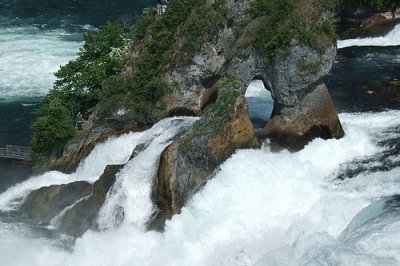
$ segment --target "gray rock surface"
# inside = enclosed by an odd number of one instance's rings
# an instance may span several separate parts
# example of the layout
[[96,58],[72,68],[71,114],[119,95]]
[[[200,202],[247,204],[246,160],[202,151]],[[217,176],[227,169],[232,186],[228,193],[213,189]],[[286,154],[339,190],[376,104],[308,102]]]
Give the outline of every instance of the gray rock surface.
[[344,136],[344,132],[336,112],[335,108],[325,83],[317,86],[302,99],[299,104],[293,107],[284,107],[286,106],[275,107],[280,111],[268,123],[264,129],[260,132],[261,138],[270,138],[272,144],[277,144],[281,147],[287,148],[295,151],[301,149],[312,139],[318,137],[325,139],[334,138],[340,138]]
[[90,183],[83,181],[79,181],[61,185],[54,185],[46,187],[43,187],[30,193],[18,210],[21,214],[25,215],[37,224],[47,225],[51,220],[54,217],[65,208],[73,204],[80,199],[91,194],[93,190]]
[[244,148],[256,148],[261,145],[255,134],[250,120],[248,116],[248,108],[246,99],[242,96],[237,97],[237,94],[232,93],[222,99],[218,99],[214,106],[181,137],[168,146],[162,154],[157,179],[153,187],[152,198],[160,210],[148,226],[152,229],[162,230],[165,220],[171,217],[172,214],[179,213],[184,204],[190,199],[197,189],[204,185],[211,176],[214,170],[237,149]]

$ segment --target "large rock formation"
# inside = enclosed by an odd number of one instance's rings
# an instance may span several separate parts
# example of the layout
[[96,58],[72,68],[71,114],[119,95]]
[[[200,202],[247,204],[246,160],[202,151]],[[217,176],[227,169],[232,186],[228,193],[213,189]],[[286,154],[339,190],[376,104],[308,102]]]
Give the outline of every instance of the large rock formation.
[[116,174],[122,169],[123,165],[108,165],[100,177],[93,185],[91,195],[76,204],[72,208],[68,209],[60,221],[58,229],[62,232],[67,233],[75,237],[79,237],[89,229],[98,229],[95,221],[102,206],[106,198],[107,193],[116,180]]
[[51,219],[67,207],[72,205],[80,199],[91,194],[91,184],[84,181],[79,181],[61,185],[54,185],[46,187],[43,187],[30,193],[23,203],[19,208],[19,212],[29,217],[34,223],[46,225],[50,223]]
[[[216,110],[226,93],[233,91],[243,96],[249,84],[254,79],[262,79],[266,88],[270,90],[275,103],[271,123],[261,132],[261,137],[270,138],[272,143],[294,150],[301,149],[310,140],[315,137],[330,138],[340,138],[344,134],[334,106],[326,86],[319,81],[331,68],[336,52],[336,48],[332,40],[328,38],[323,45],[325,49],[316,49],[294,38],[290,42],[285,56],[267,57],[251,45],[244,45],[250,36],[245,33],[237,37],[232,26],[245,22],[250,31],[255,23],[248,15],[249,0],[235,1],[228,0],[223,3],[229,10],[226,22],[220,29],[218,35],[222,37],[204,43],[199,51],[193,57],[190,63],[172,69],[164,75],[164,81],[175,89],[163,99],[170,114],[203,114],[202,118],[197,122],[180,138],[167,147],[162,154],[157,179],[155,183],[152,198],[160,210],[150,224],[150,228],[162,229],[165,220],[173,214],[178,213],[191,196],[211,177],[214,170],[238,148],[248,148],[258,146],[247,112],[247,107],[242,96],[238,97],[234,109],[223,107],[221,113]],[[226,111],[228,119],[222,121],[216,118]],[[322,20],[328,16],[320,14]]]
[[96,229],[95,221],[98,215],[99,211],[105,200],[108,192],[111,187],[115,182],[117,174],[124,165],[108,165],[98,180],[93,184],[83,181],[79,181],[61,185],[54,185],[47,187],[43,187],[30,193],[18,210],[19,213],[28,218],[34,223],[40,225],[49,225],[51,221],[58,231],[76,237],[80,236],[89,229]]
[[[212,42],[208,42],[203,45],[201,51],[194,55],[191,64],[176,68],[165,74],[164,78],[167,84],[178,88],[165,97],[166,107],[170,114],[200,114],[205,107],[214,101],[220,92],[234,90],[243,95],[252,79],[261,79],[264,83],[265,87],[270,90],[274,101],[273,121],[285,121],[285,129],[279,127],[276,123],[274,127],[269,127],[261,137],[277,136],[283,132],[287,132],[278,138],[274,137],[271,140],[287,148],[302,148],[311,139],[315,137],[332,137],[337,138],[342,137],[344,133],[341,129],[340,122],[336,114],[335,108],[314,108],[320,112],[317,117],[326,117],[336,127],[321,125],[321,119],[298,120],[293,118],[299,115],[299,111],[310,98],[304,99],[307,95],[311,94],[313,106],[323,106],[326,102],[328,91],[314,90],[320,82],[321,78],[330,71],[336,52],[335,46],[331,40],[323,51],[311,47],[292,38],[286,56],[282,56],[271,59],[267,58],[253,47],[241,47],[246,35],[236,39],[237,44],[227,48],[226,44],[227,40],[235,39],[232,27],[228,22],[235,19],[240,20],[248,19],[245,14],[248,7],[248,1],[243,0],[236,4],[226,0],[225,6],[229,6],[230,11],[226,24],[219,32],[220,38]],[[308,124],[299,131],[299,125],[303,122]],[[308,136],[301,139],[299,135]],[[284,137],[288,141],[281,141]]]
[[[260,141],[256,136],[248,116],[248,109],[244,94],[250,82],[254,79],[261,79],[271,92],[275,103],[271,122],[262,132],[261,136],[270,138],[273,143],[292,149],[300,149],[311,139],[317,137],[329,138],[333,137],[338,138],[344,134],[326,86],[320,84],[321,78],[329,72],[336,53],[336,49],[329,31],[331,25],[329,20],[330,14],[324,10],[324,4],[316,0],[304,0],[294,1],[295,8],[290,10],[291,14],[282,14],[286,20],[281,24],[288,27],[279,32],[269,29],[273,34],[280,34],[278,40],[269,39],[269,35],[259,30],[269,23],[270,14],[249,15],[250,0],[230,0],[220,1],[209,0],[196,2],[188,16],[176,30],[169,32],[160,31],[160,27],[150,28],[133,52],[132,57],[122,74],[127,76],[139,73],[136,63],[146,53],[139,51],[148,41],[153,45],[163,45],[151,41],[157,38],[157,34],[171,38],[173,45],[163,52],[160,69],[150,69],[148,73],[157,75],[157,85],[166,84],[168,88],[159,105],[164,105],[167,115],[195,115],[202,116],[190,129],[166,148],[162,154],[156,182],[154,184],[152,198],[159,209],[148,227],[159,229],[163,228],[164,221],[174,213],[178,213],[194,192],[204,185],[221,163],[229,157],[236,149],[260,147]],[[149,123],[139,123],[133,114],[118,114],[87,134],[74,144],[70,144],[64,151],[63,157],[54,164],[54,168],[70,171],[76,167],[80,159],[88,155],[95,145],[109,136],[121,134],[131,130],[140,129]],[[90,199],[86,199],[67,212],[64,219],[70,224],[77,222],[79,216],[85,213],[81,210],[91,209]],[[204,27],[210,26],[210,30],[197,29],[202,38],[197,39],[198,36],[183,36],[193,34],[190,30],[197,25],[193,17],[200,21]],[[306,24],[300,31],[296,24],[294,27],[291,15],[297,15],[296,19],[303,19]],[[263,39],[267,39],[273,44],[262,49],[257,46]],[[183,49],[183,42],[190,40],[191,49]],[[81,228],[88,228],[93,218],[88,219]],[[208,21],[204,21],[205,17],[217,22],[209,26]],[[253,38],[256,33],[262,35],[261,41]],[[149,49],[144,51],[151,54],[159,49]],[[72,234],[78,235],[84,230],[80,229]],[[163,16],[169,16],[172,6]],[[164,20],[173,24],[176,19]],[[205,15],[200,11],[211,11]],[[153,63],[145,66],[154,68]],[[94,217],[90,210],[89,216]],[[65,230],[71,230],[64,226]]]
[[344,133],[336,112],[336,110],[326,86],[322,84],[319,85],[302,99],[299,104],[293,107],[280,107],[280,113],[274,116],[260,133],[263,138],[269,137],[272,143],[278,144],[282,147],[286,147],[292,150],[298,150],[304,147],[309,141],[317,136],[325,139],[334,138],[339,138],[343,137]]
[[153,201],[157,204],[159,211],[154,219],[150,224],[150,228],[162,229],[165,219],[170,218],[172,214],[179,213],[181,209],[195,191],[201,187],[211,176],[214,170],[237,149],[244,148],[255,148],[260,146],[260,143],[255,135],[251,122],[248,116],[248,108],[246,99],[242,96],[237,97],[237,93],[225,93],[218,99],[216,103],[209,107],[203,117],[194,124],[183,136],[176,140],[165,149],[161,156],[157,179],[152,194]]

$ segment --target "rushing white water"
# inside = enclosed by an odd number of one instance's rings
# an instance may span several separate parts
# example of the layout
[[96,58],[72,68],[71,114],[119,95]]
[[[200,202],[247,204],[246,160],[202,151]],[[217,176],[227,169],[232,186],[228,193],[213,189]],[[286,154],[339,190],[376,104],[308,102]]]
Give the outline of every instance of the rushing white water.
[[386,35],[381,37],[377,37],[361,38],[356,39],[338,40],[337,43],[337,48],[339,49],[347,47],[356,46],[396,46],[400,45],[400,25],[396,25],[395,28]]
[[126,134],[117,138],[110,138],[109,140],[102,144],[97,145],[87,158],[80,164],[76,172],[70,174],[66,174],[56,171],[47,172],[45,174],[33,177],[21,183],[15,185],[0,195],[0,210],[11,210],[15,209],[19,206],[21,199],[28,195],[30,191],[46,186],[62,184],[81,180],[91,182],[95,182],[103,172],[105,167],[110,164],[121,164],[126,162],[129,158],[134,148],[142,136],[143,132],[138,133],[132,133]]
[[75,202],[69,206],[66,207],[62,210],[55,216],[50,220],[48,227],[50,229],[56,229],[58,228],[63,217],[64,217],[68,210],[72,209],[74,207],[81,202],[86,200],[89,199],[90,195],[89,196],[83,197],[79,199]]
[[44,96],[52,86],[55,79],[53,73],[57,71],[59,67],[75,57],[79,49],[82,45],[81,41],[76,41],[73,35],[62,30],[43,30],[33,26],[20,27],[4,26],[0,26],[0,99],[6,100],[23,97],[36,97]]
[[[400,111],[388,111],[379,113],[344,114],[340,116],[347,135],[341,140],[314,140],[301,151],[294,153],[283,151],[274,154],[265,147],[259,150],[242,150],[237,152],[224,163],[217,174],[183,209],[181,215],[176,215],[168,222],[164,233],[146,232],[144,226],[153,208],[149,196],[150,188],[160,152],[168,143],[176,128],[170,123],[157,130],[153,128],[148,135],[141,136],[146,148],[125,166],[118,176],[118,182],[108,197],[100,218],[104,231],[98,232],[89,231],[76,241],[72,252],[60,250],[56,243],[43,239],[34,240],[21,236],[19,229],[7,228],[0,224],[0,235],[5,241],[0,246],[0,254],[6,265],[214,265],[393,265],[399,264],[400,234],[399,219],[377,220],[378,226],[366,225],[357,233],[357,237],[342,239],[341,234],[361,209],[384,196],[389,196],[400,192],[400,166],[387,171],[362,172],[350,179],[338,180],[337,176],[345,166],[351,166],[353,161],[371,158],[391,148],[378,146],[377,141],[399,137],[397,132],[388,129],[400,126]],[[119,206],[125,209],[125,219],[118,227],[110,214]],[[119,153],[117,148],[98,156],[111,156]],[[11,258],[7,251],[19,255]],[[23,242],[24,251],[17,247]]]

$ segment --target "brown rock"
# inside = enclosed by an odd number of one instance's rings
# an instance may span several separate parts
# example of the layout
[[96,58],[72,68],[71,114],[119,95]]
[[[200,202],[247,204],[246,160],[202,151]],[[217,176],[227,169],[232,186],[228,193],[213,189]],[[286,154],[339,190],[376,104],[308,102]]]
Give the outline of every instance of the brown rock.
[[325,139],[334,138],[340,138],[344,136],[344,132],[336,112],[336,110],[326,86],[323,84],[317,86],[312,92],[308,94],[301,100],[297,106],[293,107],[282,107],[277,113],[268,123],[264,129],[260,133],[261,138],[270,138],[272,144],[276,144],[284,148],[295,151],[301,149],[312,139],[318,137]]
[[108,119],[102,126],[92,129],[85,134],[68,143],[64,149],[62,156],[52,163],[51,170],[56,170],[68,173],[73,172],[77,167],[82,159],[89,155],[96,145],[105,141],[112,136],[118,136],[133,131],[140,131],[148,128],[150,123],[142,122],[138,123],[134,115],[130,112],[119,115],[116,114],[114,117]]
[[[212,175],[213,171],[237,149],[244,148],[255,148],[260,147],[260,143],[255,135],[254,130],[248,115],[248,110],[247,101],[243,96],[233,97],[231,92],[228,97],[220,96],[215,104],[206,111],[204,116],[191,127],[180,139],[176,140],[166,148],[162,154],[156,182],[153,188],[152,198],[160,210],[148,226],[152,229],[162,230],[166,219],[170,218],[172,214],[179,213],[181,209],[184,205],[201,186],[205,184]],[[224,114],[219,112],[227,112]]]

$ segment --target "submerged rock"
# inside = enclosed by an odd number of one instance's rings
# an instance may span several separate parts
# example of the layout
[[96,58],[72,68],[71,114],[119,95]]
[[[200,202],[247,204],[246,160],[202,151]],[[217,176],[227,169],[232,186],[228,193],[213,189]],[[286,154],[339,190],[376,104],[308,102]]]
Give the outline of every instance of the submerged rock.
[[66,233],[75,237],[79,237],[89,229],[96,229],[95,221],[102,206],[106,198],[108,191],[115,182],[117,173],[122,169],[123,165],[109,165],[105,168],[104,172],[96,182],[92,185],[92,194],[87,198],[79,202],[67,211],[60,221],[58,229],[62,232]]
[[22,214],[28,216],[34,223],[39,224],[46,225],[50,223],[51,219],[67,207],[73,204],[80,199],[91,194],[92,193],[91,184],[84,181],[78,181],[67,184],[47,186],[49,187],[43,187],[30,193],[18,210]]
[[30,193],[24,202],[19,208],[18,212],[32,220],[35,224],[44,225],[51,225],[61,232],[66,233],[75,237],[79,237],[85,232],[90,229],[96,229],[95,220],[110,188],[114,183],[116,179],[116,175],[124,165],[109,165],[105,168],[104,172],[96,182],[92,184],[84,181],[79,181],[61,185],[54,185],[47,187],[43,187]]
[[237,149],[244,148],[255,148],[260,147],[260,143],[257,138],[254,132],[253,127],[248,116],[248,108],[246,99],[244,97],[234,93],[227,93],[220,96],[216,103],[208,108],[202,118],[196,122],[183,136],[176,140],[165,149],[162,154],[156,182],[153,188],[152,198],[160,210],[149,224],[149,228],[154,229],[162,230],[165,220],[171,217],[172,214],[179,213],[181,209],[188,200],[211,176],[214,170]]
[[318,137],[325,139],[334,138],[340,138],[344,136],[344,132],[335,109],[335,108],[325,83],[317,86],[314,90],[306,95],[297,106],[291,107],[292,108],[275,106],[275,114],[266,126],[260,133],[261,138],[270,138],[272,143],[291,150],[297,150],[302,149],[311,139]]

